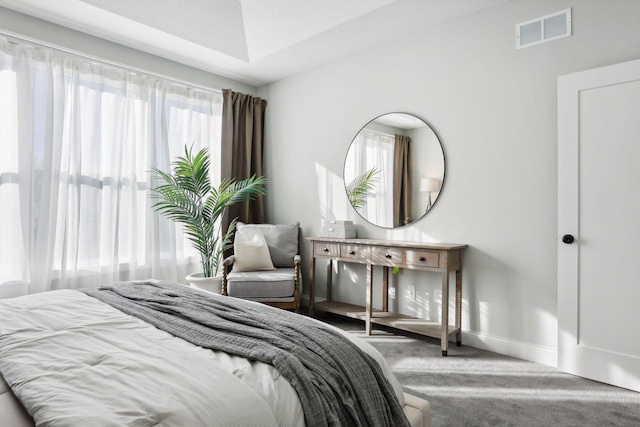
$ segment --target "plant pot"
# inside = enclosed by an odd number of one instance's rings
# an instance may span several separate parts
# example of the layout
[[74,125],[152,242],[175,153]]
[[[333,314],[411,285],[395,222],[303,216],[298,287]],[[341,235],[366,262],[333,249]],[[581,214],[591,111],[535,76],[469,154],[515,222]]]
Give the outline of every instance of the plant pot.
[[218,294],[222,293],[221,292],[222,280],[222,275],[211,277],[203,277],[203,272],[193,273],[186,276],[186,280],[191,286],[210,292]]

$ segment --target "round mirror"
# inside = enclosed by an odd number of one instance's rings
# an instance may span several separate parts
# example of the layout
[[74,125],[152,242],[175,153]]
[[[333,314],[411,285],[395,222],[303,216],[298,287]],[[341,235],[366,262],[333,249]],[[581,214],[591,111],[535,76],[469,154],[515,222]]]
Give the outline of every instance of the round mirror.
[[369,122],[360,130],[351,143],[345,159],[344,176],[345,188],[350,202],[354,208],[365,220],[380,227],[393,228],[409,224],[419,219],[431,209],[439,196],[445,178],[445,161],[442,146],[436,134],[426,122],[410,114],[402,113],[391,113],[380,116]]

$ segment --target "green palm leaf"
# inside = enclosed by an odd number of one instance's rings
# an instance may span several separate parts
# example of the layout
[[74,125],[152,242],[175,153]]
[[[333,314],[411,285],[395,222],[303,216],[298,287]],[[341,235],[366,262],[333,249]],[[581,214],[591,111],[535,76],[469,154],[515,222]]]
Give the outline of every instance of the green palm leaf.
[[376,175],[380,172],[374,167],[357,177],[350,183],[346,185],[346,190],[348,198],[353,207],[356,209],[363,208],[366,204],[366,196],[375,188],[375,184],[379,181]]
[[152,189],[156,197],[156,201],[153,207],[159,213],[174,221],[182,224],[186,237],[200,253],[205,278],[217,275],[220,262],[223,252],[231,247],[237,219],[233,220],[224,234],[220,228],[220,221],[227,208],[236,203],[248,201],[266,194],[266,178],[254,176],[245,180],[223,179],[218,188],[212,187],[209,176],[210,160],[208,151],[205,147],[195,154],[186,146],[184,155],[177,158],[172,164],[172,172],[168,173],[153,167],[152,172],[161,184]]

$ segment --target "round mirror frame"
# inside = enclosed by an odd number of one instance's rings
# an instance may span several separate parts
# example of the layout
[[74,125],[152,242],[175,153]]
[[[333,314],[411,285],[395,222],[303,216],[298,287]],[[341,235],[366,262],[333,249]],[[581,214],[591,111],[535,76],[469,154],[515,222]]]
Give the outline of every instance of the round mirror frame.
[[[376,226],[391,229],[413,224],[427,214],[436,203],[444,187],[446,172],[445,154],[440,139],[435,131],[427,122],[414,114],[399,112],[393,112],[380,115],[366,123],[353,138],[346,153],[343,169],[343,181],[348,199],[355,211],[366,221]],[[371,194],[373,187],[366,187],[366,183],[377,186],[382,175],[386,187],[393,186],[391,179],[381,168],[371,174],[372,159],[352,158],[365,150],[369,154],[374,150],[370,147],[356,147],[356,141],[366,130],[370,131],[369,139],[365,144],[388,148],[380,148],[380,153],[374,153],[376,158],[382,158],[387,165],[398,155],[393,153],[398,134],[407,134],[411,137],[409,145],[409,177],[403,185],[411,189],[408,205],[408,214],[403,214],[401,207],[393,208],[394,202],[390,199],[393,195],[387,197],[381,207],[373,206],[374,214],[384,218],[380,221],[375,218],[369,219],[369,214],[362,212],[363,208],[370,212],[372,204],[367,208],[368,202],[375,201],[376,196]],[[435,159],[424,162],[419,155],[430,153]],[[406,124],[390,125],[389,118],[400,119]],[[398,129],[399,133],[385,134],[379,130],[388,130]],[[420,122],[419,126],[411,125],[410,122]],[[364,182],[365,188],[355,185]],[[380,166],[377,160],[374,169]],[[389,193],[384,189],[377,192]],[[362,206],[362,196],[366,200]],[[423,129],[426,134],[418,133]],[[419,146],[423,142],[428,145]],[[379,214],[380,209],[386,211]],[[387,159],[390,153],[392,159]],[[375,134],[381,135],[379,139]],[[360,166],[355,165],[356,160]]]

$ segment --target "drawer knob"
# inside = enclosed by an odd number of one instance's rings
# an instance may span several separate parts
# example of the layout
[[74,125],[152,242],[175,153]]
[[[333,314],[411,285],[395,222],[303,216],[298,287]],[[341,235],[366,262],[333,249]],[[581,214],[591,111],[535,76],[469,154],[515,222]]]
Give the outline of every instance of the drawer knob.
[[419,259],[419,261],[424,262],[426,260],[425,257],[421,256]]
[[329,249],[325,247],[323,250],[325,252],[329,252]]
[[391,254],[387,254],[384,256],[388,259],[391,259],[392,257],[392,255]]
[[348,252],[351,254],[349,255],[355,255],[356,253],[356,252],[352,250],[353,251]]

